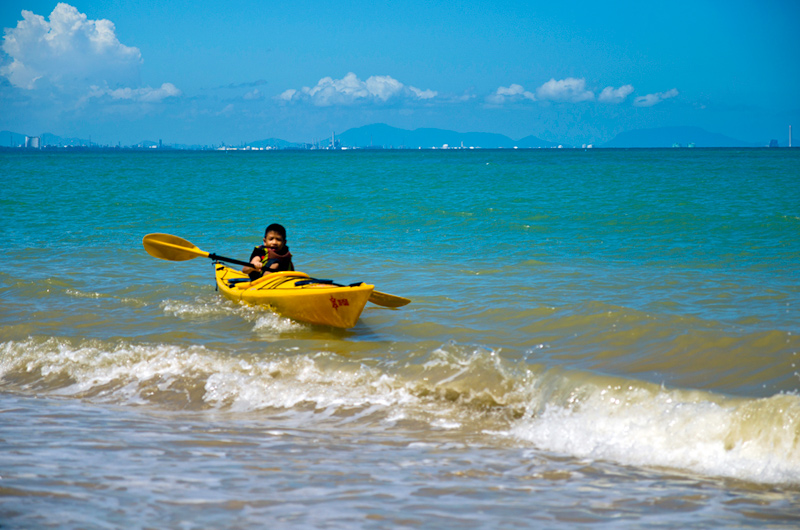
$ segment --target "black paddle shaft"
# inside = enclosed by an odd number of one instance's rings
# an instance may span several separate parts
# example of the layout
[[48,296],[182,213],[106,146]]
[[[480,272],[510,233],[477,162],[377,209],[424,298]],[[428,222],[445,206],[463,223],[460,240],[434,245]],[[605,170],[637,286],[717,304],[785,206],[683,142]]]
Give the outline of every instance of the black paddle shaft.
[[240,265],[249,267],[253,267],[252,263],[240,261],[235,259],[220,256],[214,253],[211,253],[207,256],[211,259],[217,261],[222,261]]

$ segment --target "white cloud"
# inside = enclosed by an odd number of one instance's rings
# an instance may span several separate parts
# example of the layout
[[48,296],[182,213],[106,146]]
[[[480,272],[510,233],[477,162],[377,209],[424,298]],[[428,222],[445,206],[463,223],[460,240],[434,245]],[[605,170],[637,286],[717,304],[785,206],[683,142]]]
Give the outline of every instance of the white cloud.
[[634,91],[634,86],[630,85],[624,85],[616,89],[611,86],[604,88],[598,97],[598,101],[605,103],[618,104],[622,102]]
[[65,91],[86,89],[92,85],[103,85],[113,87],[137,85],[139,77],[139,70],[142,60],[139,48],[122,45],[116,36],[114,24],[107,20],[90,20],[74,7],[60,2],[52,12],[48,20],[29,11],[22,11],[23,20],[18,21],[16,28],[7,28],[2,48],[12,59],[11,63],[0,69],[0,73],[15,87],[30,90],[49,84]]
[[423,91],[412,86],[406,87],[415,94],[417,98],[423,100],[432,99],[438,96],[438,92],[428,89]]
[[487,97],[487,101],[490,103],[499,105],[508,102],[512,102],[519,101],[523,99],[528,99],[532,101],[536,101],[536,97],[533,93],[524,90],[522,86],[518,84],[512,84],[508,87],[500,87],[491,95]]
[[228,104],[221,110],[215,115],[220,116],[228,116],[232,115],[235,109],[234,105],[232,104]]
[[633,105],[637,107],[650,107],[655,105],[666,99],[675,97],[679,94],[678,89],[674,88],[668,91],[650,94],[643,96],[637,97],[634,101]]
[[170,83],[165,83],[160,87],[155,89],[148,87],[135,89],[129,88],[110,89],[93,86],[89,94],[89,98],[98,98],[107,97],[113,100],[124,100],[147,103],[157,103],[162,101],[167,98],[180,96],[183,93],[174,85]]
[[473,93],[469,92],[465,92],[465,93],[459,96],[453,95],[448,98],[450,102],[457,103],[464,103],[476,98],[477,96]]
[[289,102],[293,100],[298,93],[298,91],[294,89],[288,89],[282,93],[278,96],[277,95],[277,99]]
[[553,78],[539,87],[536,91],[536,98],[542,101],[546,100],[562,102],[570,102],[574,103],[594,100],[594,93],[586,88],[585,79],[569,78],[557,81]]
[[341,79],[334,79],[330,77],[321,78],[315,87],[304,87],[298,90],[294,89],[289,89],[280,94],[276,99],[287,102],[309,102],[317,106],[347,106],[362,103],[385,103],[389,101],[412,101],[429,100],[434,98],[439,94],[431,90],[421,90],[412,86],[408,86],[389,76],[371,76],[365,81],[360,80],[352,71]]
[[[576,103],[595,100],[595,96],[593,92],[587,89],[585,79],[569,78],[557,81],[553,78],[536,89],[535,93],[525,90],[520,84],[513,84],[507,87],[501,86],[492,94],[486,98],[487,102],[493,104],[503,104],[509,102],[517,102],[526,99],[532,101],[551,101]],[[627,90],[623,86],[620,90]]]

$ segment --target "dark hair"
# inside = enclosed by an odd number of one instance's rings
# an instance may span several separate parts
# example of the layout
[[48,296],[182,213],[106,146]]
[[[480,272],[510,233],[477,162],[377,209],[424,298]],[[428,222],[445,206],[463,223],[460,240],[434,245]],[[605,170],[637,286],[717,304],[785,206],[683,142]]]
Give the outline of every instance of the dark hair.
[[284,241],[286,240],[286,230],[281,224],[273,223],[268,226],[265,230],[264,237],[267,237],[268,233],[271,231],[277,232],[279,234],[283,237]]

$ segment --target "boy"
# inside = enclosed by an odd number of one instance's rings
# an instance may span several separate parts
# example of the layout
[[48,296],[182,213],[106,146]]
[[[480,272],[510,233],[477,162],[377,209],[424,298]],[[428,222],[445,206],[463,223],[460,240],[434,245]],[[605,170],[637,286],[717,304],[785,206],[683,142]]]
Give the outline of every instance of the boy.
[[294,271],[294,268],[288,246],[286,246],[286,230],[282,225],[274,223],[268,226],[265,231],[264,244],[254,248],[250,260],[252,267],[244,267],[241,271],[249,275],[251,281],[259,278],[264,274],[281,271]]

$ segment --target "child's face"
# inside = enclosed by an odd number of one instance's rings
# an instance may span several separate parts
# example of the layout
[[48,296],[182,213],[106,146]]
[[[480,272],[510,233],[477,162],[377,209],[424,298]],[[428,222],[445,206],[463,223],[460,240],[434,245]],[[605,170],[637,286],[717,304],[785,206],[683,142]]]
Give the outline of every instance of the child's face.
[[264,239],[264,243],[266,247],[274,250],[278,250],[282,249],[285,243],[283,236],[277,232],[273,231],[269,231]]

